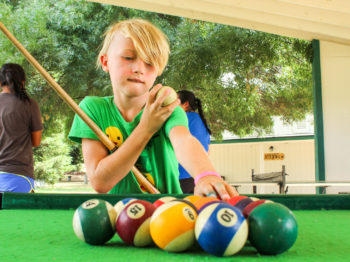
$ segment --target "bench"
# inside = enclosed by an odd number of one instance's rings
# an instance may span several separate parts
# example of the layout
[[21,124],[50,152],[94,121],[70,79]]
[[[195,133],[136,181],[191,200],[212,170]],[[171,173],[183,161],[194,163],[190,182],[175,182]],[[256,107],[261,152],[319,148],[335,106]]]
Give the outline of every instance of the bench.
[[273,184],[277,184],[279,187],[279,193],[282,194],[286,194],[287,190],[286,185],[286,178],[285,165],[282,166],[282,171],[277,172],[273,172],[256,174],[252,168],[252,182],[234,182],[228,183],[233,186],[238,190],[238,187],[246,185],[253,186],[253,193],[256,194],[257,192],[257,186],[261,185],[262,186],[270,185]]

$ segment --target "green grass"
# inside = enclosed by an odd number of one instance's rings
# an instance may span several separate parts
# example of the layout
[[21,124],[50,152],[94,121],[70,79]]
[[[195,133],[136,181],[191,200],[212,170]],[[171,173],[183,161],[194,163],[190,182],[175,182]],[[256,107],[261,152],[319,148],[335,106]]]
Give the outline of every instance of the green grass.
[[60,182],[53,185],[37,186],[35,190],[35,192],[40,193],[96,193],[93,188],[89,184],[85,184],[81,182]]

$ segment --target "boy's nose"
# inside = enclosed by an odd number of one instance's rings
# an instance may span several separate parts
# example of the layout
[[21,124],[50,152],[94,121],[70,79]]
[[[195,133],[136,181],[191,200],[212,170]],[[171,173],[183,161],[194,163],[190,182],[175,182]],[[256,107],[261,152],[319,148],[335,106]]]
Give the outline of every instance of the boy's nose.
[[133,64],[133,68],[132,68],[134,73],[144,74],[142,73],[144,73],[146,64],[145,63],[142,59],[138,58],[137,58]]

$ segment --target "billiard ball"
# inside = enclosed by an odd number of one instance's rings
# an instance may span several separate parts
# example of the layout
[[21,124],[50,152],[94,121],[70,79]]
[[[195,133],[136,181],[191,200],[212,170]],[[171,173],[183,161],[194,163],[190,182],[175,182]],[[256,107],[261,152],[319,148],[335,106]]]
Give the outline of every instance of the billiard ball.
[[235,205],[233,206],[235,207],[241,211],[242,213],[243,211],[247,205],[248,205],[253,202],[255,201],[252,198],[248,197],[244,198],[240,199],[242,200],[237,201]]
[[168,86],[162,86],[158,91],[156,97],[157,100],[158,98],[158,97],[162,96],[162,95],[166,90],[170,90],[170,92],[163,102],[162,105],[163,107],[168,105],[172,103],[178,98],[177,95],[176,91],[172,88]]
[[99,199],[92,199],[86,201],[79,206],[76,210],[73,217],[73,229],[77,237],[81,240],[89,244],[94,245],[101,245],[105,243],[113,237],[115,233],[115,224],[116,212],[113,207],[109,202]]
[[154,206],[158,208],[160,206],[165,203],[169,202],[173,200],[176,200],[176,198],[171,196],[164,196],[166,197],[162,197],[156,200],[153,204]]
[[259,199],[257,200],[252,202],[246,206],[243,210],[243,215],[247,218],[254,209],[258,206],[265,203],[272,203],[272,201],[263,199]]
[[241,200],[245,198],[249,198],[247,196],[240,195],[236,196],[231,197],[229,200],[225,201],[233,206],[235,206],[236,203]]
[[241,250],[246,242],[248,235],[248,228],[247,221],[239,210],[225,202],[214,203],[206,207],[199,213],[195,227],[195,236],[202,249],[208,253],[218,256],[229,256],[233,255]]
[[152,203],[144,200],[135,200],[125,206],[125,207],[121,212],[116,222],[116,230],[120,238],[126,243],[130,245],[139,246],[139,247],[144,246],[151,245],[152,241],[149,230],[150,220],[151,217],[156,208]]
[[197,210],[199,210],[205,205],[208,203],[213,202],[219,201],[220,200],[214,197],[202,197],[198,199],[199,200],[194,201],[193,205],[195,206]]
[[193,203],[201,198],[203,197],[196,195],[190,195],[183,198],[183,199],[188,201],[192,203],[193,204],[195,204]]
[[119,201],[114,205],[114,209],[116,210],[117,214],[116,221],[119,215],[126,205],[132,202],[138,200],[135,198],[125,198]]
[[289,249],[294,244],[297,239],[298,229],[296,218],[290,209],[283,205],[278,203],[266,203],[258,206],[252,211],[248,217],[249,231],[249,239],[252,245],[257,249],[259,253],[269,255],[274,255],[282,253]]
[[169,252],[179,252],[184,251],[192,247],[195,241],[194,230],[195,221],[197,217],[196,211],[192,204],[184,200],[173,200],[162,205],[156,209],[152,216],[150,224],[150,230],[151,236],[155,244],[160,248]]

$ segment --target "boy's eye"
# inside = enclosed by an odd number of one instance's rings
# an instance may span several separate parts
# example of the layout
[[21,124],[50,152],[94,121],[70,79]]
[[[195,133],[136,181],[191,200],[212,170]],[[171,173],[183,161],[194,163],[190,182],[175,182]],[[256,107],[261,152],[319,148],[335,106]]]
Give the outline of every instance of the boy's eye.
[[135,58],[131,56],[123,56],[124,59],[128,60],[132,60]]

